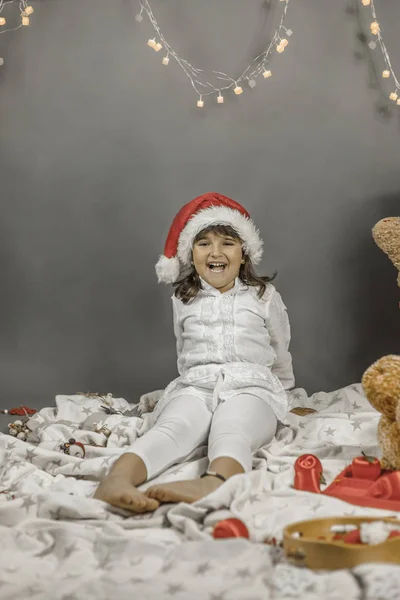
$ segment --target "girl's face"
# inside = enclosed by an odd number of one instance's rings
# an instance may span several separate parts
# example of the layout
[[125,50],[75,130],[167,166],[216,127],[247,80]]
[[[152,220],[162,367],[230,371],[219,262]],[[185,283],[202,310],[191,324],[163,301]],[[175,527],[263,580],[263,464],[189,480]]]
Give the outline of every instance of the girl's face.
[[239,275],[240,268],[243,261],[242,241],[237,238],[226,235],[221,235],[210,231],[202,236],[194,243],[193,250],[193,261],[195,269],[201,278],[209,284],[223,293],[234,287],[235,280]]

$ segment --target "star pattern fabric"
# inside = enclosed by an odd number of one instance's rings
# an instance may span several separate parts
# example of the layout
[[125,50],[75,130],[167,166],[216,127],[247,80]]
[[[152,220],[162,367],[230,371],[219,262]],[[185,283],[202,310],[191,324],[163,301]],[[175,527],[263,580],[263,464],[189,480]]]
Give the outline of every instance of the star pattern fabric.
[[[190,598],[202,600],[253,600],[296,598],[337,600],[337,598],[374,600],[381,597],[387,600],[397,600],[400,581],[400,567],[393,565],[363,565],[350,571],[315,573],[307,569],[299,569],[287,563],[281,549],[262,543],[267,539],[280,540],[284,526],[298,520],[323,517],[333,514],[347,516],[387,514],[383,511],[350,505],[335,498],[302,493],[293,489],[293,465],[299,454],[312,452],[321,459],[327,484],[363,449],[369,454],[378,454],[376,431],[379,415],[369,405],[358,384],[328,394],[322,393],[308,397],[304,389],[295,389],[289,398],[291,407],[315,408],[317,412],[303,416],[289,414],[270,445],[257,451],[251,473],[231,479],[210,496],[193,505],[162,505],[155,513],[133,516],[125,511],[116,511],[91,498],[99,480],[106,475],[113,463],[136,438],[144,433],[149,425],[146,415],[139,418],[125,413],[136,413],[124,399],[113,399],[116,414],[99,410],[100,399],[79,395],[56,397],[56,408],[46,408],[32,417],[36,443],[29,443],[0,434],[0,497],[0,534],[3,548],[0,597],[28,597],[34,600],[105,600],[112,597],[165,598]],[[157,478],[156,482],[198,477],[207,467],[206,447],[195,452],[190,459]],[[239,539],[216,541],[211,536],[213,526],[220,520],[231,516],[243,519],[250,533],[251,542]],[[86,455],[83,459],[63,453],[60,447],[72,437],[85,444]],[[93,422],[99,422],[110,431],[109,437],[94,431]]]

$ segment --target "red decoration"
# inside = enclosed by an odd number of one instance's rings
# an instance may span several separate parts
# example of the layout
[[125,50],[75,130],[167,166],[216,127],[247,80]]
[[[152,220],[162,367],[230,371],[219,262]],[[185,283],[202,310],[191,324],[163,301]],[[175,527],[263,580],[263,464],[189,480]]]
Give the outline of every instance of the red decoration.
[[[334,539],[339,539],[343,542],[349,544],[363,544],[361,537],[361,532],[359,528],[353,530],[338,538],[335,537]],[[400,537],[400,530],[393,530],[388,534],[388,539],[394,538],[396,537]]]
[[396,499],[400,500],[400,471],[394,471],[386,474],[382,477],[378,479],[370,489],[369,495],[375,498],[380,499],[392,500]]
[[300,456],[296,461],[295,466],[295,478],[294,485],[295,489],[307,491],[315,493],[320,493],[320,487],[323,468],[319,459],[315,456],[311,454],[307,454]]
[[369,457],[365,455],[354,458],[352,462],[352,476],[358,478],[362,479],[375,480],[381,475],[381,468],[380,461],[374,457]]
[[322,466],[318,458],[313,455],[303,455],[296,460],[294,485],[295,489],[332,496],[353,504],[396,511],[400,511],[400,471],[382,471],[379,460],[364,456],[355,458],[351,465],[347,466],[325,490],[321,493],[320,486]]
[[354,530],[346,533],[345,535],[341,537],[341,541],[345,543],[352,544],[362,544],[360,528],[359,530],[358,528]]
[[34,414],[37,412],[36,409],[32,409],[26,406],[20,406],[20,407],[7,410],[7,409],[0,410],[1,414],[8,414],[22,416],[26,416]]
[[215,525],[213,532],[213,536],[215,539],[224,538],[229,538],[238,537],[249,538],[249,534],[248,530],[246,526],[243,522],[235,518],[232,518],[221,521]]
[[396,530],[392,530],[394,531],[391,531],[388,537],[389,539],[391,538],[400,537],[400,531]]

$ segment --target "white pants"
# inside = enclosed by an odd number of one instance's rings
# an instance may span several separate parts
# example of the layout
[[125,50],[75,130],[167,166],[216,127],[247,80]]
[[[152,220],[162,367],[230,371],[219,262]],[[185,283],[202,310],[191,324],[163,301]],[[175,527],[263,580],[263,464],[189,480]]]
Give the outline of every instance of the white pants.
[[262,446],[272,441],[277,427],[277,420],[273,411],[262,399],[250,394],[238,395],[218,405],[213,415],[199,397],[189,394],[171,400],[161,412],[155,426],[134,442],[129,451],[140,457],[146,466],[148,480],[158,475],[174,464],[181,462],[199,446],[208,442],[208,457],[210,462],[220,457],[229,457],[239,462],[246,472],[252,469],[252,454]]

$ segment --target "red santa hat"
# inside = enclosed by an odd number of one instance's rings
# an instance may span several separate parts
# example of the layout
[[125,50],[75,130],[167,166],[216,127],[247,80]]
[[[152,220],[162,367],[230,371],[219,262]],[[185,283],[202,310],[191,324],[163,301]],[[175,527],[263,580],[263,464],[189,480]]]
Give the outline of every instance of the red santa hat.
[[168,234],[164,249],[164,253],[159,259],[156,265],[156,271],[159,282],[172,283],[178,280],[182,269],[190,266],[193,244],[196,237],[202,230],[214,225],[228,225],[234,229],[243,242],[243,250],[250,258],[253,264],[257,264],[261,261],[263,243],[260,237],[259,233],[245,208],[230,198],[217,193],[208,193],[194,199],[182,207],[174,219]]

